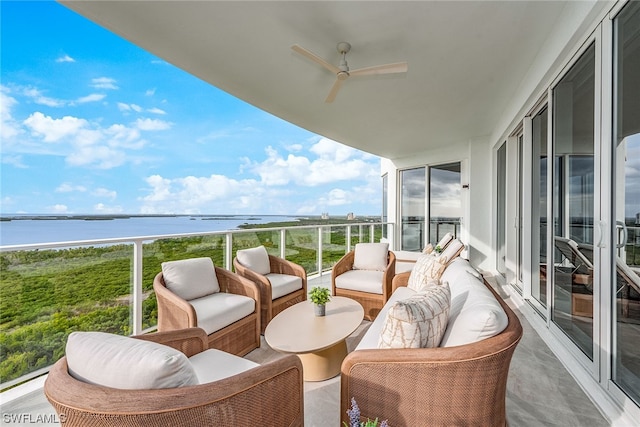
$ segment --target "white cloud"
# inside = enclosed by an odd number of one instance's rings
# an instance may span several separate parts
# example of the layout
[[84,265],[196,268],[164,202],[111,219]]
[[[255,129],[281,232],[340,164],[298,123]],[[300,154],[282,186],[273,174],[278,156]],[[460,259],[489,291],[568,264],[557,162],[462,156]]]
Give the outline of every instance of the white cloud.
[[373,176],[378,176],[379,170],[379,162],[366,161],[362,152],[327,139],[323,138],[308,150],[319,157],[312,160],[306,157],[290,154],[285,158],[270,146],[266,148],[267,159],[259,163],[251,163],[249,169],[258,174],[264,184],[276,186],[292,183],[303,186],[312,187],[339,181],[350,181],[358,179],[367,179]]
[[115,214],[124,212],[124,209],[120,206],[109,206],[103,204],[103,203],[99,203],[93,206],[93,208],[94,212],[102,214]]
[[84,97],[78,98],[76,102],[81,103],[95,102],[103,100],[106,96],[105,94],[91,94],[89,95]]
[[66,116],[61,119],[54,119],[49,116],[46,116],[39,111],[30,115],[24,122],[27,127],[31,129],[32,134],[42,136],[45,142],[54,142],[71,135],[77,134],[79,130],[87,125],[87,121],[83,119],[79,119],[71,116]]
[[51,107],[61,107],[67,105],[66,101],[52,98],[44,96],[38,89],[32,88],[24,88],[24,95],[28,97],[33,99],[36,104],[43,105]]
[[160,115],[164,115],[167,113],[163,110],[158,108],[153,108],[146,110],[151,113]]
[[107,198],[112,200],[116,199],[117,195],[117,191],[109,190],[105,188],[98,188],[91,192],[92,196]]
[[18,104],[17,100],[9,95],[9,89],[3,86],[0,86],[0,136],[4,144],[15,137],[22,133],[23,131],[15,121],[12,115],[11,111],[14,106]]
[[153,96],[155,94],[156,90],[156,88],[154,88],[146,90],[145,95],[148,96]]
[[120,102],[118,102],[117,105],[120,111],[130,111],[131,109],[132,108],[128,104]]
[[18,155],[3,155],[1,159],[1,163],[11,165],[17,168],[22,168],[20,169],[28,168],[28,166],[23,163],[23,159],[22,156]]
[[91,86],[95,88],[104,89],[116,90],[120,88],[116,85],[116,80],[112,78],[104,77],[100,77],[98,78],[94,78],[93,77]]
[[74,58],[71,57],[67,54],[64,55],[56,59],[56,62],[60,63],[67,62],[72,62],[70,63],[76,62]]
[[148,131],[166,130],[172,127],[172,123],[156,119],[138,119],[135,123],[137,128],[141,130]]
[[66,213],[68,212],[68,208],[66,205],[62,204],[58,204],[48,207],[49,211],[53,213]]
[[67,182],[64,182],[53,191],[60,193],[79,192],[83,192],[87,191],[86,187],[79,185],[75,186]]

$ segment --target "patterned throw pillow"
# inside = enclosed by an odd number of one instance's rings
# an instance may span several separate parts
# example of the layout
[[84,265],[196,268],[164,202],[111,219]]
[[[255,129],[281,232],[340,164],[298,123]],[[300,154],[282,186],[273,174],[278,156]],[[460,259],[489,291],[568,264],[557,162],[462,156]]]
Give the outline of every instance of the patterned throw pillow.
[[440,285],[430,286],[424,291],[404,300],[398,301],[390,308],[386,316],[384,325],[378,343],[378,348],[428,348],[437,347],[445,333],[449,316],[451,295],[448,283]]
[[407,283],[407,287],[418,292],[428,285],[429,282],[434,280],[439,281],[446,267],[446,263],[443,263],[444,259],[428,254],[426,254],[419,257],[410,273]]

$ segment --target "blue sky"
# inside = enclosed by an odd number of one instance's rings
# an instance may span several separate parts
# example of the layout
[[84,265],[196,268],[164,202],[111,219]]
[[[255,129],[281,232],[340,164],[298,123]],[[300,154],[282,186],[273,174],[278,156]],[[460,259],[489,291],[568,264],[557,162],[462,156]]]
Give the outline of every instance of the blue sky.
[[104,214],[113,213],[144,214],[319,214],[342,215],[352,211],[358,215],[378,215],[381,211],[380,159],[309,132],[244,103],[152,55],[56,3],[52,2],[0,1],[1,26],[0,101],[1,170],[1,214],[16,213]]

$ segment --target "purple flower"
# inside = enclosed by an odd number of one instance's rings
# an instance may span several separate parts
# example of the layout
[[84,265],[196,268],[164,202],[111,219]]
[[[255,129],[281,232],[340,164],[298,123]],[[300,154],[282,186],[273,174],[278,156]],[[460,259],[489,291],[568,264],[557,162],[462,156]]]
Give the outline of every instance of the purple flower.
[[349,417],[349,427],[360,427],[360,410],[355,400],[356,399],[352,397],[351,402],[351,409],[346,411]]
[[385,420],[381,422],[380,427],[388,427],[388,420]]

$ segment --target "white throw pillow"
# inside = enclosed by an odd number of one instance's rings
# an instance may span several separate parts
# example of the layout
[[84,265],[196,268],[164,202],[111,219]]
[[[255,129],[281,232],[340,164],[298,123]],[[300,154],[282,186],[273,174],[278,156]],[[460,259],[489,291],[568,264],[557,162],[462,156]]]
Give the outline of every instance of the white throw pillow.
[[443,250],[448,246],[453,239],[455,237],[449,232],[448,231],[441,239],[437,244],[436,246],[438,246]]
[[74,332],[69,335],[66,346],[66,354],[69,373],[73,377],[83,382],[120,389],[154,389],[173,388],[199,384],[198,378],[187,357],[176,349],[157,343],[101,332]]
[[424,254],[418,258],[413,269],[412,269],[407,282],[407,287],[418,292],[420,291],[431,282],[436,281],[438,283],[446,266],[442,263],[440,258],[429,254]]
[[245,267],[261,275],[265,275],[270,273],[270,266],[269,257],[265,247],[261,245],[261,246],[255,248],[240,250],[238,250],[236,255],[239,262]]
[[447,283],[442,285],[430,286],[423,291],[407,299],[395,302],[387,313],[384,325],[381,332],[378,344],[378,348],[432,348],[438,346],[446,330],[450,307],[450,291]]
[[191,300],[215,293],[219,292],[220,288],[215,271],[213,261],[207,257],[202,257],[166,262],[162,263],[162,271],[165,284],[168,289],[185,300]]
[[388,262],[388,251],[389,243],[358,243],[355,247],[353,269],[383,271],[386,269]]
[[460,254],[464,248],[464,244],[458,239],[454,239],[454,240],[450,242],[444,250],[443,250],[439,256],[439,258],[443,258],[447,264],[460,255]]

